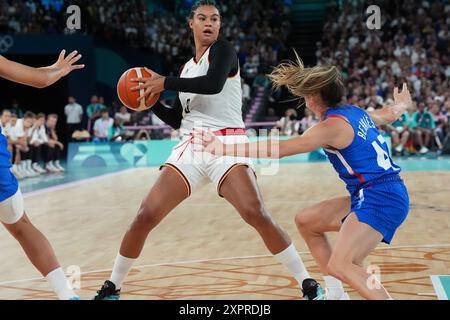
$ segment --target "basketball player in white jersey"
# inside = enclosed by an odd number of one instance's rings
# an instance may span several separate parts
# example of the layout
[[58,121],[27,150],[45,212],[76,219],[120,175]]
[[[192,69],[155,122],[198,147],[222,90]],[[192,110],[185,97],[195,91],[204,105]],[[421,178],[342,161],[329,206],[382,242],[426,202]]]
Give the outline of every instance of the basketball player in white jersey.
[[317,282],[310,277],[290,238],[274,220],[266,209],[259,190],[251,161],[243,158],[216,157],[206,153],[200,155],[194,152],[192,141],[193,128],[199,126],[212,130],[225,142],[232,143],[247,142],[242,115],[242,93],[238,59],[233,47],[227,40],[218,39],[221,21],[219,11],[213,1],[197,1],[192,10],[189,25],[194,34],[195,48],[195,56],[185,64],[179,77],[163,77],[152,72],[152,78],[135,79],[136,82],[144,82],[141,86],[136,83],[134,90],[141,90],[141,97],[152,95],[168,89],[179,92],[174,108],[167,108],[158,102],[152,109],[156,115],[174,128],[179,128],[184,137],[174,149],[168,160],[162,167],[160,176],[143,201],[136,217],[123,238],[110,278],[97,293],[96,300],[118,300],[123,283],[133,264],[140,254],[149,232],[157,226],[165,216],[207,180],[211,180],[217,189],[218,194],[232,204],[246,222],[256,229],[267,247],[277,260],[284,265],[301,286],[306,299],[324,299],[324,291]]
[[[4,135],[0,133],[0,221],[20,244],[32,263],[47,280],[60,300],[80,300],[70,287],[63,271],[58,262],[51,246],[46,238],[31,222],[25,213],[23,199],[17,180],[11,171],[12,165],[10,161],[11,154],[7,149],[7,141]],[[42,68],[33,68],[8,60],[0,55],[0,76],[11,81],[38,88],[43,88],[51,85],[74,70],[83,68],[85,65],[74,65],[81,57],[75,50],[66,57],[64,49],[55,64]]]

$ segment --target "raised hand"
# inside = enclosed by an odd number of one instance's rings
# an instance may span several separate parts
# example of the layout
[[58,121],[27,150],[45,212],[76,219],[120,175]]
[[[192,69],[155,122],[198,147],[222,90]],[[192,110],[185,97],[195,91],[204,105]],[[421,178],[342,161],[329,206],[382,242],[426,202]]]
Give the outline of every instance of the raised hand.
[[404,112],[411,108],[413,104],[410,93],[405,82],[400,93],[397,87],[394,88],[394,105],[388,105],[371,113],[372,120],[374,121],[376,125],[383,125],[391,123],[395,121],[401,117]]
[[399,91],[398,87],[394,87],[394,104],[391,108],[392,115],[396,118],[392,121],[394,121],[398,118],[407,110],[411,108],[412,108],[413,102],[408,88],[406,83],[403,83],[403,85],[401,93],[399,93]]
[[82,55],[77,53],[79,52],[75,50],[75,51],[72,52],[65,57],[66,50],[62,50],[55,64],[54,64],[49,68],[54,68],[57,72],[59,77],[63,77],[67,75],[74,70],[83,68],[86,66],[83,64],[78,64],[80,65],[75,64],[77,61],[81,59]]

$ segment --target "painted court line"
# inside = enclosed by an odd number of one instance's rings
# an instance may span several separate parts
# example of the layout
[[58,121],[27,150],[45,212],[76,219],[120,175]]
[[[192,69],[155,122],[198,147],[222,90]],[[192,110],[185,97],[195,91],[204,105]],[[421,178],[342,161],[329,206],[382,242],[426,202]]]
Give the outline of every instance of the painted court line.
[[124,173],[130,172],[134,170],[141,169],[139,168],[128,168],[130,169],[125,169],[120,171],[102,174],[94,177],[79,180],[60,184],[50,187],[41,189],[34,191],[28,192],[23,194],[24,198],[26,198],[51,192],[63,189],[74,186],[77,186],[84,183],[89,182],[100,179],[115,176]]
[[[264,255],[258,255],[248,256],[232,257],[216,258],[208,259],[192,260],[169,262],[161,263],[144,265],[136,266],[131,269],[141,269],[162,266],[178,265],[187,264],[192,264],[206,262],[237,260],[272,257],[274,255],[268,254]],[[402,246],[388,247],[377,248],[374,250],[388,250],[392,249],[415,248],[443,248],[450,247],[450,243],[448,244],[441,244],[419,245],[406,245]],[[44,279],[44,277],[38,277],[34,278],[16,280],[0,282],[0,286],[5,285],[21,283],[35,281]],[[101,269],[99,270],[88,271],[86,272],[81,272],[80,275],[84,275],[103,272],[111,271],[113,269]],[[309,254],[309,251],[305,251],[303,252],[298,252],[300,255]]]
[[440,278],[443,277],[450,277],[447,275],[448,276],[440,275],[431,275],[430,277],[437,296],[439,300],[450,300],[450,297],[448,296],[446,291]]

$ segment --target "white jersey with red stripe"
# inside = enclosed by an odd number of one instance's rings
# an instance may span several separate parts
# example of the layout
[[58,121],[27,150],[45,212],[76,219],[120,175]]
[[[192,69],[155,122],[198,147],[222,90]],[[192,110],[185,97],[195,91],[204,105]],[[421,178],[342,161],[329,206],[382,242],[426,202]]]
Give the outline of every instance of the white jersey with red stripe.
[[366,182],[377,180],[387,175],[398,174],[401,169],[392,160],[387,144],[368,114],[359,107],[351,105],[347,105],[334,108],[329,108],[326,113],[323,120],[330,118],[340,118],[349,123],[352,127],[354,131],[354,137],[353,141],[346,149],[339,150],[324,149],[330,161],[342,180],[346,183],[347,188],[351,194]]
[[[179,96],[183,109],[183,118],[180,129],[182,133],[190,133],[194,127],[201,127],[205,129],[210,129],[214,131],[220,130],[226,128],[244,128],[245,126],[242,117],[242,93],[240,72],[238,67],[237,73],[227,79],[221,92],[217,94],[208,95],[180,92]],[[209,57],[210,49],[209,47],[197,63],[193,58],[185,64],[180,75],[181,78],[191,78],[203,76],[207,74],[210,64]]]

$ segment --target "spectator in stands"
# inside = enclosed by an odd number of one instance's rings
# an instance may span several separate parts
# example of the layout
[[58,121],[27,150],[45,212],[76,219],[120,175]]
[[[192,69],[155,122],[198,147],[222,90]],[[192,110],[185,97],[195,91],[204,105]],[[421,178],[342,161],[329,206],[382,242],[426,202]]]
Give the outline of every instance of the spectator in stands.
[[[269,107],[267,110],[267,113],[265,117],[264,118],[264,122],[267,122],[268,124],[264,126],[260,127],[260,129],[265,130],[266,130],[268,135],[270,135],[272,134],[272,130],[276,130],[277,129],[273,124],[273,123],[277,123],[279,121],[279,117],[277,116],[274,108]],[[265,134],[263,133],[262,133],[263,135]]]
[[112,136],[111,133],[113,132],[111,131],[113,124],[113,119],[109,116],[109,112],[108,109],[102,109],[100,112],[101,117],[99,118],[95,121],[93,131],[94,129],[94,137],[93,142],[105,142],[109,140]]
[[42,150],[44,146],[48,143],[48,139],[46,131],[45,126],[46,115],[40,112],[36,117],[35,121],[31,130],[31,138],[29,144],[32,163],[32,169],[37,172],[41,174],[46,172],[39,164],[42,160]]
[[103,96],[99,96],[101,97],[98,97],[98,103],[100,110],[107,108],[107,106],[105,104],[105,100]]
[[[377,108],[388,99],[393,86],[406,80],[410,83],[410,87],[414,88],[413,97],[418,102],[425,102],[432,109],[430,99],[436,98],[440,105],[449,97],[450,82],[449,33],[450,20],[448,16],[450,5],[445,1],[434,1],[432,5],[428,2],[413,1],[405,2],[381,1],[383,8],[382,33],[367,29],[361,15],[365,8],[365,2],[341,2],[339,5],[346,14],[335,15],[336,5],[331,5],[324,29],[322,40],[317,47],[316,55],[319,64],[329,63],[339,65],[346,78],[348,91],[347,102],[353,103],[365,108]],[[410,131],[420,148],[421,153],[427,153],[434,136],[430,131],[434,121],[430,121],[429,113],[424,116],[425,122],[421,122],[418,130]],[[402,149],[401,137],[393,137],[394,141],[399,139],[398,149]],[[437,135],[442,138],[441,127],[438,123]],[[442,119],[438,110],[434,108],[435,117]],[[394,135],[399,134],[395,130],[391,130]],[[440,139],[435,141],[439,148]],[[421,120],[423,114],[419,111]]]
[[435,121],[434,123],[433,115],[427,110],[424,102],[420,102],[418,105],[418,110],[413,115],[413,120],[416,125],[415,136],[415,140],[416,144],[420,147],[419,153],[424,154],[429,152],[430,145],[432,140],[434,136],[434,130],[436,126]]
[[16,114],[12,113],[11,114],[11,121],[10,119],[11,127],[11,133],[16,124],[18,119]]
[[308,108],[305,108],[305,116],[300,120],[299,125],[299,133],[302,134],[307,130],[312,127],[318,123],[318,119],[316,118],[315,114],[311,112]]
[[24,114],[23,110],[20,108],[18,103],[16,99],[13,99],[13,101],[12,105],[10,109],[11,113],[16,115],[18,119],[23,118]]
[[268,108],[267,110],[267,114],[264,120],[266,122],[275,122],[279,120],[279,117],[277,116],[274,108]]
[[46,121],[45,128],[48,139],[48,142],[45,148],[45,161],[46,163],[45,168],[48,172],[53,173],[60,172],[64,172],[65,170],[60,163],[60,159],[62,152],[64,149],[64,145],[60,142],[56,131],[56,127],[58,119],[58,114],[49,114]]
[[128,109],[124,106],[122,106],[119,112],[115,113],[115,120],[119,120],[122,125],[126,125],[130,123],[131,119],[131,115],[128,111]]
[[[164,128],[157,128],[159,129],[154,129],[150,130],[149,134],[151,139],[163,139],[166,137],[165,130]],[[159,126],[164,126],[166,125],[162,120],[157,117],[155,113],[151,112],[151,121],[152,125]],[[171,130],[169,129],[167,132],[167,136],[170,134]]]
[[246,83],[244,79],[242,77],[241,81],[242,91],[242,95],[243,103],[244,107],[247,106],[251,99],[251,91],[250,86]]
[[81,124],[82,120],[83,110],[82,106],[77,103],[76,104],[76,99],[72,96],[71,95],[68,99],[68,104],[65,106],[64,111],[66,116],[67,130],[67,137],[68,141],[73,141],[72,134],[77,130],[81,130]]
[[285,111],[285,116],[280,119],[277,123],[276,126],[280,131],[280,135],[285,136],[292,136],[298,134],[299,130],[299,122],[297,121],[297,117],[298,115],[296,110],[294,109],[289,109]]
[[[184,28],[189,11],[182,4],[176,5],[177,13],[161,10],[164,6],[152,13],[148,11],[148,7],[145,0],[138,0],[131,2],[115,0],[102,1],[98,0],[79,0],[75,3],[81,7],[84,14],[82,31],[108,41],[112,41],[135,48],[139,47],[151,53],[157,53],[164,57],[165,74],[175,74],[192,53],[190,33]],[[222,9],[227,19],[227,24],[223,26],[222,33],[232,42],[239,53],[240,63],[245,74],[247,65],[252,65],[253,77],[256,73],[258,66],[274,65],[277,61],[281,51],[285,49],[284,44],[291,30],[289,19],[291,2],[267,0],[251,1],[230,0],[223,3]],[[20,1],[8,1],[2,11],[4,18],[0,23],[0,30],[4,33],[50,33],[71,34],[64,23],[59,23],[66,18],[60,1],[45,1],[46,5],[40,0],[27,0],[26,2]]]
[[[190,32],[185,28],[187,12],[183,8],[182,4],[176,5],[177,13],[163,8],[170,8],[168,2],[161,2],[161,6],[153,13],[148,11],[147,1],[141,0],[130,2],[115,0],[102,1],[98,0],[77,0],[75,4],[80,5],[84,14],[82,32],[113,43],[121,43],[125,46],[142,49],[149,53],[157,53],[162,56],[166,75],[177,74],[182,64],[192,56],[192,40]],[[247,82],[251,87],[258,69],[263,70],[254,83],[258,86],[267,87],[269,82],[264,73],[268,66],[275,65],[285,48],[285,43],[291,29],[289,19],[292,1],[254,0],[247,1],[231,0],[224,2],[222,6],[226,22],[223,26],[222,33],[235,47],[238,52],[243,75],[245,72],[245,66],[249,65],[251,70]],[[61,3],[68,4],[72,2],[31,0],[25,1],[7,1],[4,5],[4,21],[0,21],[0,29],[8,33],[51,33],[70,34],[62,20],[66,19],[64,7]],[[88,129],[90,133],[102,107],[97,99],[88,106],[86,112],[88,116]],[[244,88],[244,104],[248,99],[247,88]]]
[[[150,115],[154,113],[149,110],[145,110],[141,112],[137,112],[133,113],[134,118],[136,125],[141,126],[145,126],[151,124],[152,124],[152,115]],[[145,129],[140,129],[136,134],[134,139],[137,140],[150,140],[150,134],[149,130]]]
[[[12,128],[11,121],[12,116],[11,111],[7,109],[3,109],[0,118],[0,129],[2,134],[6,137],[7,141],[7,147],[9,152],[13,153],[14,151],[13,145],[10,136]],[[13,162],[13,159],[11,159],[11,162]]]
[[11,129],[11,111],[7,109],[3,109],[0,117],[0,121],[1,131],[4,136],[8,137]]
[[445,104],[444,102],[443,113],[446,119],[445,122],[445,134],[446,136],[450,136],[450,98],[446,100]]
[[92,127],[92,126],[97,119],[101,116],[100,113],[102,109],[97,96],[94,94],[91,98],[90,103],[87,107],[86,111],[88,119],[88,131],[91,131]]
[[31,164],[32,164],[29,143],[31,139],[31,130],[33,126],[35,119],[35,114],[29,111],[27,111],[24,115],[23,119],[18,119],[11,133],[11,137],[15,144],[16,148],[16,154],[15,161],[17,172],[12,171],[19,178],[30,177],[34,177],[40,174],[33,170]]
[[430,112],[433,116],[433,120],[436,126],[434,130],[434,132],[436,144],[439,150],[442,150],[443,146],[443,142],[445,138],[445,131],[447,123],[446,121],[447,119],[444,113],[442,112],[441,111],[440,105],[435,99],[430,105]]
[[404,151],[405,147],[411,136],[411,130],[415,130],[415,126],[413,122],[412,115],[406,110],[400,118],[390,125],[387,126],[388,129],[392,138],[392,145],[396,153],[400,154]]
[[11,162],[13,166],[11,170],[18,178],[23,178],[22,174],[18,172],[20,171],[18,166],[20,161],[20,156],[18,159],[17,155],[19,152],[16,146],[18,142],[18,141],[14,134],[14,128],[16,125],[18,119],[16,114],[11,113],[10,124],[10,126],[6,126],[3,131],[4,132],[7,139],[8,146],[8,150],[10,151],[12,155]]
[[265,88],[269,87],[270,83],[269,79],[268,78],[264,72],[260,69],[258,72],[258,73],[254,79],[252,87],[255,88],[261,87],[265,89]]
[[113,124],[113,125],[111,128],[111,141],[116,141],[118,142],[123,141],[127,139],[127,135],[126,134],[127,132],[123,125],[123,121],[117,118],[115,118]]

